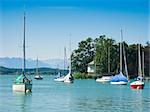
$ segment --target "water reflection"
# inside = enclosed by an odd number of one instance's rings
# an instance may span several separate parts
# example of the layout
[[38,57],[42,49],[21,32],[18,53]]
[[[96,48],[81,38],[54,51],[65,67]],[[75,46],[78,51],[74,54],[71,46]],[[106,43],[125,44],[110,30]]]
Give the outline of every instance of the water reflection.
[[14,107],[17,107],[17,112],[29,112],[30,108],[29,104],[30,104],[32,99],[31,96],[32,98],[32,93],[18,92],[13,92],[14,101],[13,104],[14,102]]
[[[141,112],[146,111],[142,108],[144,108],[144,106],[143,102],[145,102],[143,96],[143,91],[133,91],[127,88],[127,86],[117,86],[117,89],[112,90],[115,92],[111,92],[107,94],[100,93],[98,94],[103,94],[96,97],[89,97],[87,96],[80,98],[72,100],[73,102],[72,106],[73,105],[75,105],[74,109],[76,109],[76,111],[82,112],[89,111],[102,112],[108,112],[112,111],[117,112],[131,112],[131,110],[133,110],[137,112]],[[135,93],[132,93],[133,92]],[[111,95],[108,95],[109,94]]]
[[133,100],[132,101],[132,105],[136,111],[141,112],[143,112],[143,106],[144,108],[143,101],[143,94],[142,96],[143,90],[132,90],[133,94],[132,95]]

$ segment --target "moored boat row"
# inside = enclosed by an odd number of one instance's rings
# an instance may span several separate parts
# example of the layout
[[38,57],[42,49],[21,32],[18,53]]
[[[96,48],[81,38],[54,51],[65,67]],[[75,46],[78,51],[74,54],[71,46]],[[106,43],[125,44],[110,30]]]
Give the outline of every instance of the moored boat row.
[[[120,73],[114,76],[111,76],[107,77],[109,76],[105,77],[107,76],[102,76],[102,78],[97,78],[96,81],[99,82],[103,83],[106,82],[110,82],[110,84],[117,85],[127,85],[129,81],[128,74],[128,72],[126,60],[124,45],[123,46],[123,52],[124,58],[125,68],[126,76],[123,75],[122,68],[122,43],[120,43]],[[130,84],[130,88],[133,89],[143,89],[144,87],[144,77],[143,79],[144,75],[144,71],[142,76],[141,67],[141,57],[140,48],[140,44],[138,44],[138,76],[135,81],[131,82]],[[123,40],[122,29],[121,31],[121,37]],[[143,65],[144,67],[144,64]]]

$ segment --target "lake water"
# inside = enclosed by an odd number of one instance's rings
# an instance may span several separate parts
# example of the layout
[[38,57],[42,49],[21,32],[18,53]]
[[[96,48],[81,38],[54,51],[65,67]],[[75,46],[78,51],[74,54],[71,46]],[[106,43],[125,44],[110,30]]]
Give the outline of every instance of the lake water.
[[129,85],[116,85],[104,84],[96,83],[95,80],[77,80],[72,84],[67,84],[59,82],[54,82],[52,76],[44,76],[44,80],[36,80],[32,78],[33,80],[33,88],[32,93],[22,94],[24,93],[13,93],[12,90],[12,84],[14,77],[15,76],[5,75],[0,75],[0,112],[150,112],[150,82],[146,82],[145,88],[142,90],[134,90],[130,89]]

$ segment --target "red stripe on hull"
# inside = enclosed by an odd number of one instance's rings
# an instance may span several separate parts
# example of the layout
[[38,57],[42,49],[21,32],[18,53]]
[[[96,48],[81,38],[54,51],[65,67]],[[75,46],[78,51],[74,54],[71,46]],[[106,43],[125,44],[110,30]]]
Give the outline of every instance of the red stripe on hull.
[[130,88],[135,89],[143,89],[144,87],[144,85],[130,85]]

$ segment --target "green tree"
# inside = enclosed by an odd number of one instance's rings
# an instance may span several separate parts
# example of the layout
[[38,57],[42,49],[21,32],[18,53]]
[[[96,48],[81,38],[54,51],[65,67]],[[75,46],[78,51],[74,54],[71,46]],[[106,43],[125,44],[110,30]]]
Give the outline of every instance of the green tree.
[[144,57],[144,61],[145,65],[144,66],[145,76],[150,76],[150,43],[148,42],[147,42],[145,47],[144,45],[144,55],[145,53]]
[[83,73],[86,73],[87,71],[88,63],[89,63],[93,60],[94,54],[94,44],[92,39],[91,38],[87,38],[86,40],[80,42],[78,46],[78,49],[74,50],[71,57],[72,61],[72,68],[75,72],[76,71]]
[[[87,71],[88,63],[89,63],[94,60],[96,70],[96,74],[101,75],[107,74],[109,70],[110,72],[111,70],[111,74],[115,74],[119,72],[120,67],[119,57],[120,53],[119,44],[114,40],[109,38],[104,35],[101,35],[101,36],[97,38],[94,40],[90,38],[87,38],[87,39],[80,42],[78,46],[78,49],[74,50],[71,57],[72,61],[72,67],[74,70],[82,73],[86,73]],[[127,64],[129,77],[132,78],[136,77],[138,74],[138,53],[137,44],[131,44],[129,45],[125,42],[123,42],[124,50],[125,48],[125,53]],[[145,67],[144,65],[145,76],[149,76],[150,58],[150,45],[147,41],[147,43],[145,46],[141,46],[141,51],[144,51],[144,57]],[[123,73],[124,71],[124,60],[123,62]],[[110,70],[108,69],[109,67],[110,64]],[[141,59],[142,57],[142,52],[141,54]],[[109,62],[108,60],[109,58]]]
[[[117,69],[117,64],[116,64],[118,61],[118,55],[117,53],[118,47],[119,46],[115,45],[115,40],[107,38],[105,35],[104,35],[100,36],[101,37],[95,39],[95,45],[96,53],[95,58],[96,70],[96,74],[101,75],[108,73],[108,67],[110,64],[110,71],[116,71]],[[107,60],[109,59],[110,61]]]

